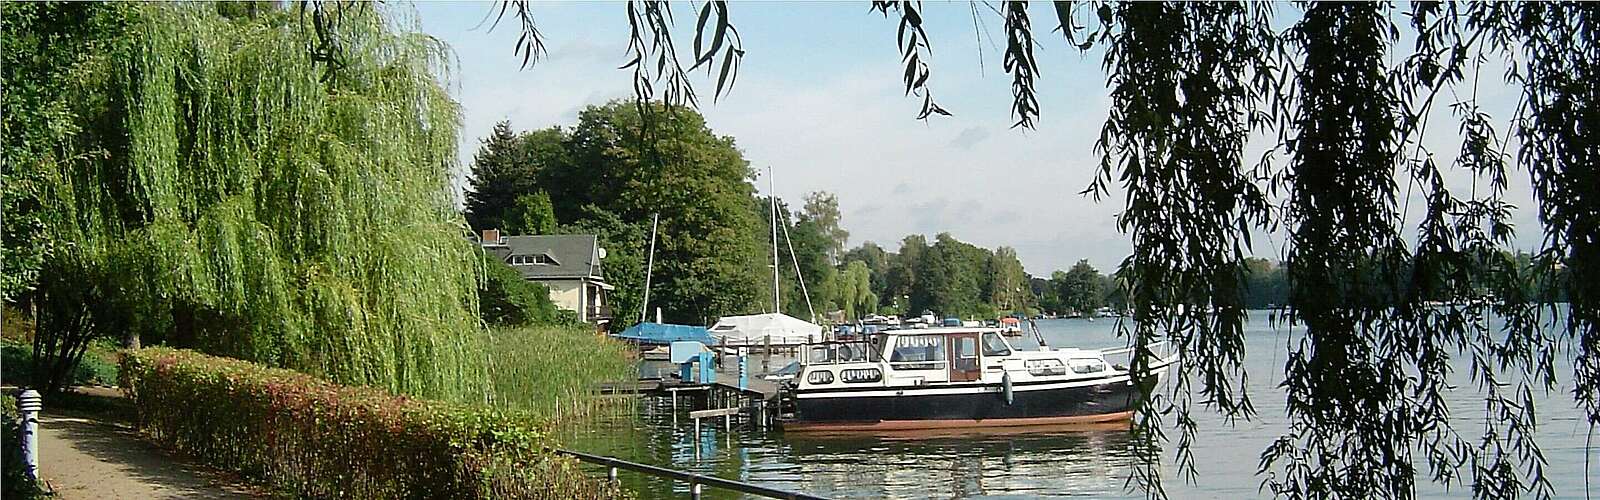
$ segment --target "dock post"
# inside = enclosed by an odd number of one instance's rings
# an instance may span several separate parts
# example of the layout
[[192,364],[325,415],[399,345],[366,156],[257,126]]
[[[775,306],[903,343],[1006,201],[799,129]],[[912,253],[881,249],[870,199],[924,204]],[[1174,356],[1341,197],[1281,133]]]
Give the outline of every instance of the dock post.
[[748,366],[747,365],[748,352],[746,348],[740,347],[738,354],[738,387],[741,391],[748,390],[749,384]]
[[732,414],[728,414],[724,416],[725,418],[725,432],[731,432],[731,420]]
[[694,500],[700,500],[702,497],[702,485],[698,483],[691,483],[691,498]]
[[694,438],[697,451],[699,447],[699,442],[701,434],[701,430],[700,426],[701,420],[700,418],[693,418],[694,424]]
[[610,466],[608,472],[608,480],[614,483],[618,481],[618,468],[615,466]]
[[42,407],[42,398],[37,391],[30,389],[21,393],[18,402],[18,408],[22,421],[22,448],[24,459],[24,471],[29,477],[38,480],[39,457],[38,430],[38,415]]

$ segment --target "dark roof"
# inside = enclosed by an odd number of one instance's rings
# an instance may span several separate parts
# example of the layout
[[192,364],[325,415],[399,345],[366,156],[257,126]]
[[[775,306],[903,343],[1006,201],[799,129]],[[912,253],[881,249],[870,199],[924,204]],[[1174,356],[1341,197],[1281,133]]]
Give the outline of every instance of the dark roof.
[[[485,242],[484,249],[509,264],[527,279],[584,278],[603,279],[600,250],[596,235],[533,235],[529,236],[503,236],[499,243]],[[513,256],[543,256],[548,263],[532,264],[513,264]]]

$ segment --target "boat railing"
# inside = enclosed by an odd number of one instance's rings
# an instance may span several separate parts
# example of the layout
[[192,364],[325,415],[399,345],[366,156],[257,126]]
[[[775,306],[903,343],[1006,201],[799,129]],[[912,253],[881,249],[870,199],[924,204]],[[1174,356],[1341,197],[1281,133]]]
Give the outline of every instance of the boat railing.
[[728,490],[769,498],[790,499],[826,499],[824,497],[763,486],[751,483],[692,473],[628,461],[615,458],[567,450],[557,449],[555,453],[571,457],[580,461],[608,467],[608,478],[613,481],[617,480],[618,469],[624,469],[666,479],[687,483],[690,487],[691,499],[701,499],[703,486]]
[[[1130,364],[1136,348],[1132,346],[1110,349],[1104,349],[1100,351],[1101,356],[1109,362],[1113,362],[1113,358],[1120,358],[1125,360],[1124,366]],[[1166,341],[1159,341],[1147,345],[1146,349],[1155,356],[1157,360],[1170,360],[1173,354],[1170,343]]]
[[892,369],[899,371],[934,371],[947,369],[948,365],[946,361],[901,361],[899,362],[890,362],[889,364]]

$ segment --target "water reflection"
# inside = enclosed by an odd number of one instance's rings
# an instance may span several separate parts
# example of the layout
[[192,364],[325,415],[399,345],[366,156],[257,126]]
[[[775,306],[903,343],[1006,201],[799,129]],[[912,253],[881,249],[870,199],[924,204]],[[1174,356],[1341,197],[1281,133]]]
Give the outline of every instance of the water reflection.
[[[970,498],[1020,496],[1083,495],[1098,496],[1121,494],[1127,470],[1134,462],[1127,423],[975,430],[901,431],[866,433],[789,433],[743,429],[727,432],[718,418],[704,422],[697,436],[691,423],[680,421],[675,426],[670,417],[647,406],[636,416],[621,415],[596,424],[565,439],[573,448],[776,487],[839,498]],[[686,493],[687,486],[624,474],[624,483],[647,499]],[[727,492],[707,492],[711,498],[736,498]]]
[[809,478],[801,483],[807,491],[826,491],[833,496],[848,498],[874,498],[977,497],[1003,495],[1039,496],[1069,492],[1119,492],[1123,479],[1120,475],[1134,460],[1126,424],[1090,427],[1011,429],[995,432],[903,432],[867,435],[827,435],[793,434],[783,436],[791,449],[791,458]]

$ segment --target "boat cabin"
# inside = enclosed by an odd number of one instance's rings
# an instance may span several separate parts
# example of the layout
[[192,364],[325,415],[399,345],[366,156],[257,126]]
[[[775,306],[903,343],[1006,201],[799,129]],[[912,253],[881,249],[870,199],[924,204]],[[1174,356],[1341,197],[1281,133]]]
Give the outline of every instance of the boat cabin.
[[1080,378],[1102,378],[1114,369],[1104,358],[1101,352],[1077,349],[1057,349],[1022,351],[1013,348],[997,328],[929,328],[910,330],[892,330],[863,336],[858,340],[825,342],[806,345],[801,361],[802,371],[795,381],[799,390],[856,387],[888,387],[967,383],[998,383],[1008,375],[1017,382]]

